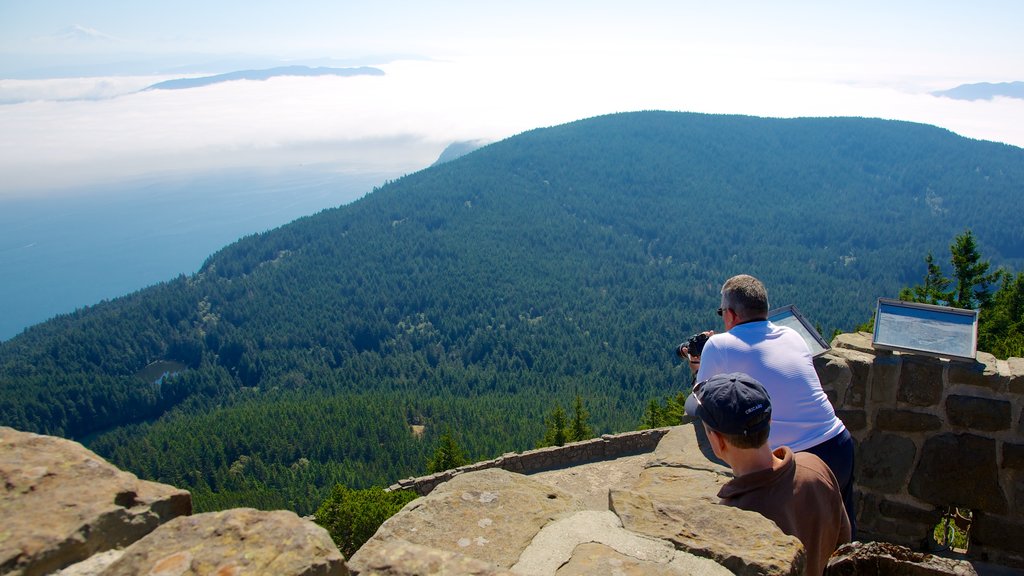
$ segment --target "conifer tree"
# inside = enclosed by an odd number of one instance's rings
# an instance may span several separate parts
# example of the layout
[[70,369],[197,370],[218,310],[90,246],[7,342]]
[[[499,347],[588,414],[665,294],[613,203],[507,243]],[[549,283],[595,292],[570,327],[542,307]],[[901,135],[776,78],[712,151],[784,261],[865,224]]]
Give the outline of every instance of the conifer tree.
[[1024,272],[1014,275],[1004,273],[1000,287],[993,297],[992,303],[988,310],[983,312],[979,321],[978,347],[995,355],[1000,358],[1017,357],[1024,357]]
[[936,305],[945,305],[952,300],[953,294],[948,289],[952,281],[943,275],[940,267],[934,260],[933,256],[930,251],[925,259],[927,270],[923,284],[911,288],[907,287],[902,289],[899,295],[900,300],[925,303]]
[[956,237],[950,248],[951,254],[951,261],[954,269],[955,289],[951,306],[967,309],[985,309],[990,302],[992,295],[990,285],[998,282],[1002,273],[998,270],[989,274],[990,264],[988,260],[982,260],[972,232],[968,229],[962,234]]
[[594,437],[593,431],[589,425],[589,419],[590,415],[583,405],[581,394],[577,394],[574,403],[574,414],[568,435],[568,440],[572,442],[585,440]]
[[546,428],[545,435],[540,447],[549,446],[562,446],[568,441],[567,417],[565,412],[559,404],[555,408],[552,412],[546,419]]
[[468,463],[467,459],[461,448],[454,439],[449,428],[442,435],[434,452],[433,458],[427,460],[427,470],[428,474],[432,474],[459,467]]

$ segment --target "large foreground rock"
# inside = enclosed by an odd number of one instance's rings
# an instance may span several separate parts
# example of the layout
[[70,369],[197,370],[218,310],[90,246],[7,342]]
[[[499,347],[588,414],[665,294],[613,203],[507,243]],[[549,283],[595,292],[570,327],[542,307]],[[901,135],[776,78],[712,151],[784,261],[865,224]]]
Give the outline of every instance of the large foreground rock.
[[729,468],[709,461],[699,446],[701,439],[692,425],[676,426],[664,436],[645,468],[637,478],[610,491],[609,504],[627,530],[671,542],[678,550],[713,560],[737,574],[802,574],[805,561],[805,553],[799,539],[785,534],[771,521],[756,513],[718,504],[717,492],[734,476]]
[[712,559],[738,575],[786,575],[797,576],[804,574],[805,552],[798,538],[784,534],[774,523],[758,513],[721,505],[707,503],[707,499],[682,497],[663,502],[644,493],[613,489],[610,498],[610,506],[627,530],[671,542],[678,549],[694,555]]
[[20,432],[8,427],[0,428],[0,574],[11,575],[46,574],[83,560],[96,553],[127,545],[143,537],[168,520],[191,513],[191,495],[186,491],[162,484],[139,480],[135,475],[119,470],[78,443],[59,438]]
[[625,530],[620,520],[613,512],[586,510],[556,521],[546,526],[539,532],[513,569],[517,574],[534,575],[554,574],[558,576],[577,574],[619,576],[630,574],[653,574],[667,576],[731,576],[731,571],[709,559],[699,557],[675,549],[672,543]]
[[[522,475],[499,469],[489,469],[459,475],[438,487],[428,495],[410,503],[398,514],[385,522],[369,542],[371,548],[378,551],[390,542],[406,542],[455,553],[489,563],[498,568],[507,569],[513,565],[543,526],[582,507],[572,496],[552,486],[541,483]],[[351,559],[349,565],[354,572],[362,573],[372,566],[361,548]]]
[[182,576],[215,574],[219,576],[230,576],[246,574],[330,576],[348,574],[343,557],[325,529],[288,511],[267,512],[250,509],[234,509],[225,511],[178,518],[166,524],[126,549],[121,557],[104,571],[104,575],[126,575]]
[[465,573],[491,576],[511,572],[524,575],[641,574],[720,576],[725,574],[802,575],[806,555],[798,539],[784,534],[775,524],[758,514],[718,504],[717,491],[732,477],[730,469],[708,461],[701,452],[692,426],[679,426],[664,435],[655,453],[643,458],[630,457],[525,476],[499,469],[462,473],[435,488],[428,496],[413,502],[382,525],[373,538],[350,558],[349,567],[353,573],[398,576]]
[[840,547],[830,560],[826,569],[826,576],[977,576],[977,572],[969,562],[915,552],[905,547],[882,542],[853,542]]
[[401,540],[393,540],[386,542],[379,540],[372,540],[358,550],[360,572],[352,572],[361,576],[413,576],[436,575],[499,576],[513,576],[512,572],[499,568],[490,563],[450,551],[431,548]]

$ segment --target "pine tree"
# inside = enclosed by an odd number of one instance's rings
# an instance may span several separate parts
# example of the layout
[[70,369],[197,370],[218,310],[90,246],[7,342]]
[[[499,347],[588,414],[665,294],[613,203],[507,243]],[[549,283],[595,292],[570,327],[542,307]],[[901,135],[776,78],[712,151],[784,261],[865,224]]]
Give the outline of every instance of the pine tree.
[[565,411],[558,404],[546,420],[546,429],[544,438],[539,447],[550,446],[562,446],[568,441],[567,418]]
[[589,424],[590,413],[584,408],[581,395],[577,393],[574,403],[574,414],[568,435],[568,440],[571,442],[586,440],[591,438],[595,435]]
[[908,288],[903,288],[898,296],[900,300],[925,303],[936,305],[947,305],[952,299],[953,293],[947,289],[953,281],[943,275],[940,267],[934,260],[933,255],[929,252],[925,259],[927,270],[923,284]]
[[955,307],[967,309],[983,309],[987,307],[991,300],[992,295],[990,285],[998,282],[1001,275],[1001,270],[989,274],[990,264],[988,260],[982,260],[972,232],[968,229],[965,233],[957,236],[950,247],[952,264],[954,269],[955,288],[951,305]]
[[466,456],[451,434],[450,430],[446,430],[442,435],[434,452],[433,458],[427,460],[427,470],[428,474],[432,474],[459,467],[468,463]]
[[1000,288],[995,294],[988,310],[982,312],[979,322],[978,347],[995,355],[1000,358],[1017,357],[1024,357],[1024,273],[1004,274]]

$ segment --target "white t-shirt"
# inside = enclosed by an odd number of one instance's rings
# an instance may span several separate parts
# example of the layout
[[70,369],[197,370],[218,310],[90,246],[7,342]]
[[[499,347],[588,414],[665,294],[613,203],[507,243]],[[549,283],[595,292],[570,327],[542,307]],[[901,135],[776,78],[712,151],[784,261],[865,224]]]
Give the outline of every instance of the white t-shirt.
[[737,372],[746,373],[761,383],[770,394],[772,405],[772,417],[769,443],[772,449],[785,445],[796,451],[806,450],[835,437],[845,429],[823,390],[813,364],[813,358],[804,340],[796,331],[784,326],[777,326],[767,321],[754,321],[735,326],[727,332],[714,334],[705,344],[695,382],[701,382],[717,374]]

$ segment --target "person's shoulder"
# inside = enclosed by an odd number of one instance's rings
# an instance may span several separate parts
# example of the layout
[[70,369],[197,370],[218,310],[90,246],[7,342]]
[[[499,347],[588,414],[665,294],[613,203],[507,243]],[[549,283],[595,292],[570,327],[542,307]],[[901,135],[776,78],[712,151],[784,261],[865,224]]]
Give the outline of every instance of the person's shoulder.
[[834,475],[828,466],[821,458],[814,454],[809,452],[795,452],[794,459],[797,467],[813,477],[838,489],[838,483]]

